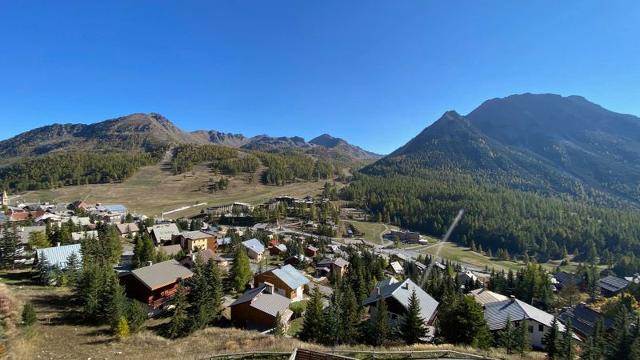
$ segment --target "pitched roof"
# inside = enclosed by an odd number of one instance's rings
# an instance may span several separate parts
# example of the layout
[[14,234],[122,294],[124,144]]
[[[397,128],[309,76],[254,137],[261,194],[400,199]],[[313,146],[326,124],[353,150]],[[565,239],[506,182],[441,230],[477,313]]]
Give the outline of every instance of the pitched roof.
[[598,280],[598,283],[601,288],[610,292],[618,292],[624,289],[628,286],[630,282],[622,278],[611,275],[605,277]]
[[264,246],[258,239],[254,238],[253,239],[247,240],[243,242],[242,241],[242,245],[251,250],[259,254],[261,254],[265,251],[265,247]]
[[288,287],[292,289],[296,289],[309,283],[309,279],[308,279],[294,267],[291,265],[286,265],[282,267],[271,271],[273,275],[277,277],[285,283]]
[[264,291],[267,286],[263,284],[253,289],[249,289],[229,306],[235,306],[247,302],[251,302],[250,306],[274,317],[279,312],[284,316],[288,309],[291,302],[290,298],[274,293],[268,293]]
[[[551,327],[554,319],[554,316],[544,311],[517,299],[514,298],[497,302],[486,303],[485,308],[485,319],[491,331],[505,328],[508,316],[513,321],[520,321],[524,319],[533,320],[546,326]],[[560,331],[565,331],[565,326],[559,322],[558,326]]]
[[596,323],[600,320],[603,320],[605,330],[609,329],[614,325],[614,321],[606,317],[601,313],[594,310],[584,304],[579,304],[574,307],[563,310],[558,316],[559,320],[566,324],[566,322],[570,319],[575,332],[579,334],[584,338],[591,336],[594,332]]
[[166,255],[173,256],[177,255],[182,249],[181,245],[179,244],[173,244],[175,245],[171,245],[159,246],[155,248],[159,251],[163,251]]
[[90,231],[73,232],[71,233],[72,239],[72,240],[77,241],[79,241],[86,238],[93,238],[97,239],[99,235],[97,230],[88,230]]
[[509,299],[508,297],[498,293],[482,288],[476,289],[469,292],[469,295],[473,296],[476,302],[484,306],[489,303],[504,301]]
[[154,290],[173,283],[181,279],[189,278],[194,275],[190,270],[183,266],[176,260],[172,259],[167,261],[140,268],[133,270],[132,274],[148,288]]
[[392,268],[395,273],[400,274],[404,272],[404,268],[402,266],[398,261],[395,261],[390,263],[391,268]]
[[349,265],[349,262],[341,257],[339,257],[335,259],[331,259],[327,258],[323,259],[317,263],[317,266],[320,267],[331,265],[334,265],[341,268]]
[[116,224],[116,226],[120,234],[125,234],[131,232],[138,232],[139,230],[138,225],[135,223],[126,223],[122,224]]
[[45,248],[37,250],[38,259],[42,259],[43,254],[50,266],[56,266],[61,269],[65,269],[67,265],[67,260],[70,255],[74,253],[78,256],[78,260],[81,261],[82,257],[80,244],[71,244],[73,245],[68,245]]
[[[411,279],[407,279],[401,282],[391,280],[384,280],[379,283],[369,297],[365,300],[364,305],[369,305],[377,302],[380,297],[384,299],[393,298],[406,309],[409,307],[409,300],[414,290],[419,301],[420,307],[420,315],[423,319],[426,322],[430,321],[436,312],[439,303],[420,287],[414,283]],[[377,289],[379,289],[380,293],[379,295]]]
[[180,234],[180,231],[175,223],[169,223],[167,224],[163,224],[155,225],[149,228],[149,232],[152,232],[157,242],[158,241],[167,241],[171,240],[173,235],[177,235]]
[[186,239],[196,240],[199,239],[204,239],[212,237],[214,237],[215,236],[201,231],[186,231],[179,234],[182,236]]

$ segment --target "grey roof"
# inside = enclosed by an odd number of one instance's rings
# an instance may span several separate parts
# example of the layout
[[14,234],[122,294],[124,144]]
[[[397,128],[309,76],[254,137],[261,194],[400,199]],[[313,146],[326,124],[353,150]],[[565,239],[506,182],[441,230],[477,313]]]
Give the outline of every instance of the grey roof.
[[308,279],[301,273],[295,268],[291,265],[286,265],[280,268],[272,270],[272,274],[282,280],[288,287],[292,289],[296,289],[309,283],[309,279]]
[[123,224],[116,224],[116,226],[118,230],[121,234],[125,234],[131,232],[138,232],[139,230],[138,225],[135,223],[125,223]]
[[97,210],[101,212],[117,213],[121,213],[123,214],[127,212],[127,208],[123,205],[119,204],[104,204],[106,205],[101,205],[96,207],[96,211]]
[[82,257],[80,244],[71,244],[73,245],[68,245],[45,248],[37,250],[38,259],[42,259],[43,255],[45,256],[50,266],[56,266],[61,269],[65,269],[67,264],[67,260],[70,255],[74,253],[78,256],[78,260],[81,261]]
[[[25,226],[23,227],[18,227],[17,232],[18,237],[19,235],[20,241],[21,243],[26,244],[29,242],[31,233],[38,232],[42,232],[43,234],[46,230],[46,226]],[[4,230],[0,230],[0,235],[3,231]]]
[[498,293],[482,288],[476,289],[469,292],[469,293],[475,300],[475,301],[484,306],[490,303],[503,301],[509,299],[508,297]]
[[218,238],[217,241],[217,245],[220,246],[227,245],[231,244],[232,240],[231,237],[226,237],[224,238]]
[[[364,305],[369,305],[377,302],[380,297],[386,299],[392,297],[406,309],[408,308],[410,298],[414,289],[420,304],[420,314],[424,321],[427,322],[431,320],[435,314],[439,303],[410,279],[407,279],[401,282],[394,281],[389,279],[381,281],[369,297],[365,300]],[[377,291],[378,287],[380,290],[380,295],[378,295]]]
[[598,283],[601,288],[610,292],[618,292],[624,289],[628,286],[630,282],[622,278],[611,275],[605,277],[598,280]]
[[163,251],[166,255],[173,256],[177,255],[182,249],[181,245],[179,244],[173,244],[175,245],[171,245],[159,246],[155,248],[159,251]]
[[253,239],[247,240],[243,242],[242,241],[242,245],[251,250],[259,254],[261,254],[265,251],[265,247],[264,246],[258,239],[254,238]]
[[277,248],[282,252],[286,252],[287,250],[287,246],[284,244],[279,244],[275,247]]
[[563,310],[558,316],[559,320],[566,324],[567,320],[571,320],[574,331],[585,338],[593,335],[596,323],[600,320],[602,320],[604,324],[604,329],[607,330],[611,329],[614,325],[614,321],[606,317],[601,313],[594,310],[583,304],[579,304],[574,307]]
[[152,232],[157,242],[158,241],[167,241],[171,240],[173,235],[177,235],[180,234],[180,231],[175,223],[171,223],[167,224],[161,224],[152,226],[148,231]]
[[[491,331],[503,329],[506,325],[507,316],[513,321],[520,321],[524,319],[533,320],[546,326],[551,327],[554,319],[554,316],[544,311],[517,299],[514,298],[497,302],[492,302],[485,305],[485,319]],[[565,326],[559,322],[558,326],[561,331],[565,331]]]
[[282,316],[285,312],[286,313],[292,301],[287,297],[274,293],[267,293],[264,291],[267,286],[263,284],[253,289],[248,290],[229,306],[235,306],[247,302],[251,302],[251,307],[273,316],[280,312]]
[[318,262],[317,265],[318,267],[322,267],[330,265],[334,265],[342,268],[350,264],[349,263],[348,261],[340,257],[339,257],[335,259],[333,259],[325,258]]
[[152,290],[171,284],[181,279],[185,279],[194,275],[190,270],[183,266],[176,260],[172,259],[167,261],[136,269],[131,273],[147,287]]
[[182,236],[186,239],[192,239],[192,240],[208,238],[213,237],[213,235],[200,231],[186,231],[181,233]]
[[90,231],[73,232],[71,233],[72,239],[72,240],[77,241],[79,241],[86,238],[93,238],[97,239],[99,235],[97,230],[88,230]]

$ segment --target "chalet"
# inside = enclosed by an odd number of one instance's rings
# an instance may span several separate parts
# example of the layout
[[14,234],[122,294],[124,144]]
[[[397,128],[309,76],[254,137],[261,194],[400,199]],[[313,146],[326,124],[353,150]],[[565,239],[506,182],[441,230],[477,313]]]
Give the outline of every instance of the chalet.
[[163,309],[166,302],[175,296],[178,285],[181,281],[192,277],[193,273],[175,260],[167,261],[140,268],[134,270],[127,276],[123,278],[128,297],[134,298],[144,303],[151,309],[156,310]]
[[258,239],[254,238],[253,239],[247,240],[241,243],[244,246],[247,251],[248,256],[252,259],[256,260],[260,260],[262,258],[264,251],[265,253],[265,248],[263,244]]
[[181,245],[185,252],[189,253],[207,249],[214,251],[218,250],[217,249],[217,240],[215,235],[210,234],[200,231],[186,231],[172,237],[172,243],[178,243]]
[[390,271],[397,275],[400,275],[404,274],[404,269],[402,265],[397,261],[396,261],[389,263],[389,267]]
[[165,254],[171,257],[174,257],[178,255],[182,250],[183,254],[184,252],[180,244],[174,244],[172,245],[156,246],[156,250]]
[[277,244],[273,245],[274,244],[270,245],[268,249],[270,254],[274,256],[279,256],[286,253],[287,251],[287,246],[284,244]]
[[555,286],[558,291],[565,287],[569,285],[574,285],[579,287],[584,283],[584,278],[576,274],[563,271],[558,271],[553,277]]
[[85,210],[90,207],[89,206],[86,202],[81,200],[76,200],[78,201],[74,201],[70,206],[71,209],[76,211],[81,210]]
[[82,227],[94,225],[91,222],[91,221],[90,217],[85,217],[71,216],[69,219],[74,225]]
[[308,245],[305,249],[305,255],[312,258],[316,257],[318,254],[319,249],[316,247],[312,245]]
[[286,327],[293,313],[289,308],[291,301],[290,299],[274,292],[274,285],[265,283],[255,288],[248,290],[230,305],[232,322],[239,327],[245,327],[263,330],[274,328],[277,315],[280,314],[283,324]]
[[463,270],[465,271],[460,271],[457,275],[457,279],[459,284],[466,287],[467,284],[474,284],[478,281],[478,277],[472,272],[468,270]]
[[409,305],[409,300],[415,290],[415,292],[420,304],[420,316],[423,320],[425,325],[429,328],[429,334],[433,334],[436,331],[434,326],[437,315],[438,302],[410,279],[402,281],[398,281],[392,277],[378,283],[367,299],[363,303],[364,306],[369,306],[371,313],[375,313],[378,300],[385,300],[390,316],[390,322],[396,325],[406,313]]
[[147,229],[153,240],[156,245],[162,245],[171,244],[174,235],[180,235],[180,231],[175,223],[168,223],[162,224],[155,225]]
[[69,257],[73,254],[77,256],[79,264],[81,262],[82,256],[80,244],[73,244],[69,245],[50,247],[36,250],[36,261],[39,262],[43,261],[44,258],[51,269],[55,268],[61,270],[65,270],[67,266],[67,261]]
[[258,274],[254,278],[254,284],[261,285],[267,283],[272,284],[276,293],[286,297],[295,302],[303,299],[304,285],[310,282],[304,275],[291,265],[285,265],[285,266]]
[[116,224],[116,227],[119,234],[124,237],[128,236],[132,237],[136,236],[139,231],[139,226],[135,223],[124,223],[122,224]]
[[469,295],[473,297],[475,301],[484,307],[486,304],[508,300],[508,297],[498,293],[482,288],[478,289],[475,289],[469,292]]
[[8,219],[9,222],[19,222],[26,221],[35,220],[41,217],[46,213],[42,211],[10,211]]
[[327,275],[332,272],[335,275],[341,276],[341,277],[345,275],[349,265],[348,261],[340,257],[333,259],[325,258],[317,263],[316,268],[316,272],[320,275]]
[[584,341],[589,337],[593,335],[597,322],[602,321],[604,332],[609,332],[613,330],[614,325],[614,321],[606,317],[601,313],[592,309],[582,302],[581,304],[565,309],[559,314],[558,319],[565,325],[570,319],[574,333]]
[[301,255],[293,255],[285,259],[284,262],[285,265],[289,265],[298,266],[305,263],[309,262],[310,258],[309,260],[306,256],[299,254]]
[[208,264],[210,260],[217,264],[220,268],[224,268],[228,267],[228,260],[218,255],[212,250],[207,249],[185,256],[180,262],[182,265],[190,269],[192,269],[196,261],[200,261],[204,264]]
[[601,294],[606,297],[611,297],[616,295],[622,292],[629,286],[630,282],[622,278],[611,275],[605,277],[598,280],[598,285],[600,289]]
[[96,230],[88,230],[90,231],[72,232],[71,234],[72,240],[75,241],[80,241],[84,239],[97,239],[98,237],[98,231]]
[[[511,321],[515,327],[519,327],[525,319],[527,320],[529,339],[531,346],[537,349],[544,349],[545,345],[543,341],[544,337],[551,328],[554,320],[554,316],[546,312],[513,297],[506,300],[495,302],[485,304],[485,319],[490,330],[493,332],[501,331],[506,327],[507,319]],[[565,332],[566,328],[562,323],[558,323],[558,327],[561,332]],[[577,336],[573,336],[579,341]]]

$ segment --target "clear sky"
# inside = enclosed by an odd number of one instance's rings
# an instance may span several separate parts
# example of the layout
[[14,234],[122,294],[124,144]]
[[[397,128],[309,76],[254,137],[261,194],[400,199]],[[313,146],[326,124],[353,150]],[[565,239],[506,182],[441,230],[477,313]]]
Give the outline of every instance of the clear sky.
[[0,139],[49,123],[90,123],[135,112],[159,112],[185,130],[210,129],[252,135],[265,133],[280,136],[300,135],[308,139],[326,132],[378,153],[387,153],[404,143],[450,108],[466,114],[486,99],[524,92],[547,92],[583,96],[614,111],[640,115],[640,2],[636,0],[620,1],[473,1],[388,0],[252,1],[130,1],[28,1],[0,0]]

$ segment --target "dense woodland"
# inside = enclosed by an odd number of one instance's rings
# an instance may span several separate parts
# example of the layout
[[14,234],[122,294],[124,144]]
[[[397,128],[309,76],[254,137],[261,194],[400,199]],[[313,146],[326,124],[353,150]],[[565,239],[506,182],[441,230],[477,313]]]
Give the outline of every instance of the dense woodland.
[[351,185],[343,189],[341,195],[344,199],[369,210],[381,221],[386,221],[408,228],[439,236],[443,235],[460,209],[466,210],[463,219],[452,235],[451,240],[470,247],[472,243],[494,253],[509,254],[521,257],[535,257],[540,263],[552,259],[561,259],[568,253],[578,254],[577,260],[590,260],[597,258],[600,262],[611,264],[624,259],[626,265],[623,273],[628,274],[638,271],[638,259],[631,254],[640,254],[640,213],[592,206],[573,200],[545,197],[534,193],[509,190],[499,187],[480,185],[463,177],[452,177],[440,172],[432,172],[429,177],[422,178],[399,176],[370,176],[358,175]]
[[17,191],[45,189],[71,185],[106,183],[122,181],[134,174],[140,167],[153,164],[158,161],[161,151],[155,153],[133,152],[128,153],[120,152],[99,153],[93,152],[73,152],[55,153],[41,157],[27,158],[18,161],[6,167],[0,168],[0,187]]

